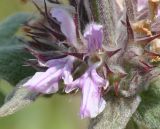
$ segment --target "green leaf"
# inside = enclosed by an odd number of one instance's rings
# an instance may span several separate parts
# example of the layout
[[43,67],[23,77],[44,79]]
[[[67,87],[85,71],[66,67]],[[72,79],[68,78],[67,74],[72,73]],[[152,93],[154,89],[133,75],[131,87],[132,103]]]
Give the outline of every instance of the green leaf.
[[9,39],[10,41],[11,39],[17,32],[21,26],[33,17],[31,14],[25,13],[16,13],[18,14],[9,17],[4,21],[0,23],[0,44],[4,44],[4,40],[5,42],[7,39],[7,43]]
[[0,105],[2,105],[4,101],[5,96],[1,91],[0,93]]
[[24,46],[19,43],[19,45],[17,39],[15,39],[17,38],[13,39],[11,43],[5,45],[1,45],[0,48],[0,77],[6,80],[12,84],[13,85],[17,84],[18,82],[24,78],[33,74],[34,72],[34,70],[32,68],[23,66],[24,65],[24,61],[30,58],[31,58],[29,54],[24,51]]
[[34,71],[35,72],[32,68],[28,67],[24,67],[24,61],[32,57],[31,56],[31,55],[26,52],[24,48],[24,44],[21,43],[16,35],[17,32],[24,23],[28,21],[31,17],[31,15],[23,13],[18,13],[20,14],[17,14],[8,18],[0,24],[0,77],[6,80],[12,84],[13,85],[17,84],[19,81],[28,76],[33,75]]
[[13,88],[12,85],[11,85],[6,81],[2,79],[0,79],[0,107],[4,102],[5,96],[11,92]]
[[90,129],[124,129],[129,121],[133,114],[136,110],[141,100],[139,96],[134,97],[132,98],[114,97],[112,96],[106,100],[107,102],[106,108],[105,109],[101,115],[100,115],[96,118],[92,120],[90,125],[89,128]]
[[148,128],[143,124],[141,123],[137,123],[133,118],[133,116],[128,123],[125,129],[150,129]]
[[10,115],[18,111],[28,105],[32,103],[39,95],[39,93],[30,92],[30,91],[26,89],[28,88],[23,87],[23,84],[30,78],[25,78],[27,79],[22,80],[13,90],[5,99],[5,102],[0,109],[0,117],[2,117]]
[[159,129],[160,127],[160,80],[157,81],[151,84],[149,88],[146,92],[142,93],[141,98],[142,96],[142,101],[137,111],[134,115],[133,117],[134,121],[138,123],[139,125],[143,125],[144,127],[144,124],[147,128],[152,129]]

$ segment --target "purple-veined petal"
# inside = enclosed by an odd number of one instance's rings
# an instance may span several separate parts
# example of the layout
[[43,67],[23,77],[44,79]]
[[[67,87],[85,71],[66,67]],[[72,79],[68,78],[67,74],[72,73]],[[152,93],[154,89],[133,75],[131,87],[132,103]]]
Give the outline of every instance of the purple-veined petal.
[[95,23],[90,23],[92,24],[89,24],[86,28],[84,32],[84,38],[86,39],[88,47],[88,51],[90,52],[94,51],[98,49],[101,49],[102,45],[103,35],[103,26]]
[[53,8],[51,11],[51,13],[52,17],[56,18],[61,24],[60,23],[61,29],[61,30],[65,36],[66,36],[69,43],[71,43],[74,47],[78,47],[76,46],[77,44],[77,40],[76,31],[76,27],[74,21],[72,17],[67,10],[66,10],[62,8]]
[[[58,83],[58,82],[61,78],[62,70],[58,70],[58,71],[51,73],[52,74],[38,84],[37,83],[37,87],[36,87],[38,91],[39,89],[39,92],[47,94],[49,92],[44,92],[49,90],[47,89],[51,89],[51,87],[52,87],[54,83]],[[53,92],[55,91],[50,91],[50,93],[54,93],[58,91]],[[58,88],[53,88],[56,89]]]
[[91,74],[93,81],[99,85],[101,87],[108,86],[109,85],[108,80],[104,80],[103,78],[99,76],[95,69],[94,68],[91,72]]
[[54,82],[56,83],[51,84],[48,88],[44,89],[44,93],[49,94],[56,93],[57,92],[59,88],[58,85],[59,85],[58,82]]
[[97,74],[96,69],[89,68],[82,76],[66,86],[65,92],[68,93],[75,89],[80,88],[82,91],[82,99],[80,111],[81,118],[89,117],[91,118],[95,117],[104,110],[106,103],[104,99],[103,100],[101,92],[103,85],[104,87],[107,83],[106,84],[104,83],[108,81],[106,81]]
[[67,62],[64,68],[63,67],[63,72],[62,79],[64,80],[64,84],[68,84],[72,82],[73,80],[73,78],[71,74],[71,71],[73,67],[73,63],[75,59],[73,56],[67,56],[66,59],[67,57]]
[[82,119],[83,118],[88,117],[93,118],[95,117],[104,110],[106,103],[102,97],[101,98],[101,94],[100,90],[96,84],[95,86],[95,83],[89,78],[88,77],[85,81],[85,82],[82,89],[83,99],[81,105],[80,114]]
[[73,78],[71,74],[71,71],[73,67],[73,63],[75,59],[73,56],[67,56],[67,57],[59,59],[54,59],[47,62],[46,61],[46,66],[51,67],[56,67],[54,66],[61,67],[62,67],[63,71],[62,78],[64,80],[64,84],[67,84],[72,82],[73,80]]
[[49,79],[46,77],[50,77],[51,74],[57,71],[56,70],[55,68],[50,68],[52,69],[49,69],[45,72],[38,72],[26,83],[25,84],[25,85],[29,85],[33,86],[31,85],[35,86],[40,83],[44,81],[45,79]]
[[31,84],[31,86],[36,84],[38,79],[40,79],[38,78],[42,76],[44,72],[36,72],[34,76],[28,81],[23,85],[26,86],[30,86]]
[[49,67],[53,67],[63,65],[67,62],[68,58],[69,57],[64,57],[66,58],[54,59],[50,60],[45,63],[46,66]]
[[79,88],[81,79],[77,79],[71,83],[66,85],[65,90],[66,93],[69,93],[73,91],[74,90]]
[[64,84],[68,84],[72,82],[73,80],[73,78],[71,74],[71,69],[69,67],[65,67],[65,70],[64,68],[62,79],[64,80]]
[[83,74],[84,75],[70,83],[66,84],[65,92],[68,93],[69,93],[74,90],[80,88],[82,88],[83,84],[84,83],[86,78],[88,78],[88,72],[86,72]]
[[[52,84],[56,83],[59,79],[61,75],[62,71],[63,70],[58,70],[54,67],[51,68],[50,68],[45,72],[37,72],[28,82],[23,85],[27,87],[30,89],[30,90],[38,92],[47,94],[48,93],[53,93],[57,92],[57,91],[57,86]],[[55,86],[56,86],[56,87],[52,87]]]
[[45,72],[37,72],[28,82],[23,85],[27,87],[30,89],[30,90],[46,94],[54,93],[58,91],[58,81],[61,79],[63,79],[65,84],[70,83],[73,81],[72,74],[71,76],[71,71],[73,67],[73,65],[74,57],[70,56],[67,57],[59,59],[55,59],[48,61],[45,65],[49,67],[47,71]]

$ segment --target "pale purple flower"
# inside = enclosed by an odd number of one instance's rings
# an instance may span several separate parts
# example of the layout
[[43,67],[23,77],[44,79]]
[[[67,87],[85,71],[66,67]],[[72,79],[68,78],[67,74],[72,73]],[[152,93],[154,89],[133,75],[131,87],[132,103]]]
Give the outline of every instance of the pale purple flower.
[[101,95],[102,88],[104,88],[108,87],[109,83],[107,80],[105,80],[97,74],[96,69],[91,68],[85,72],[85,74],[68,85],[67,86],[65,91],[68,93],[77,88],[80,88],[82,91],[82,96],[83,96],[81,104],[80,112],[81,118],[90,117],[92,118],[95,117],[104,110],[106,103],[104,99],[102,97],[102,93]]
[[95,23],[90,23],[92,24],[89,24],[86,28],[84,32],[84,38],[86,39],[88,47],[88,51],[90,52],[94,52],[99,49],[101,49],[102,45],[103,37],[103,26]]
[[[80,88],[82,89],[83,98],[81,106],[81,113],[80,113],[82,118],[87,117],[95,117],[100,113],[102,112],[105,107],[106,102],[105,101],[102,97],[101,94],[102,87],[108,86],[108,81],[105,80],[98,75],[95,69],[89,67],[89,70],[81,77],[76,80],[72,83],[72,81],[70,84],[68,83],[66,90],[67,93],[73,90],[73,89]],[[77,47],[77,50],[84,48],[84,52],[85,51],[88,53],[92,53],[97,51],[102,48],[103,32],[103,26],[95,23],[91,23],[87,25],[83,35],[84,41],[83,45],[85,46],[81,47]],[[61,8],[54,8],[56,9],[52,9],[51,12],[52,17],[56,18],[61,24],[61,29],[63,33],[67,38],[70,43],[75,47],[77,46],[77,42],[76,29],[73,18],[72,17],[65,9]]]
[[[106,103],[104,99],[102,97],[102,89],[108,87],[108,80],[103,79],[103,78],[98,75],[96,69],[99,66],[94,64],[88,64],[90,65],[87,71],[81,77],[77,79],[73,82],[73,77],[72,79],[71,71],[73,67],[73,62],[76,58],[72,56],[66,56],[68,57],[58,59],[54,59],[50,60],[44,64],[42,64],[48,67],[48,70],[45,72],[37,72],[28,82],[23,85],[27,87],[30,89],[30,90],[46,94],[54,93],[58,91],[58,84],[59,80],[63,79],[66,86],[66,93],[68,93],[75,89],[80,88],[82,91],[83,100],[82,101],[80,115],[81,113],[81,118],[90,117],[92,118],[95,117],[104,110]],[[83,47],[85,54],[95,53],[102,48],[103,36],[103,29],[102,25],[97,24],[93,22],[87,25],[82,36],[83,42],[80,47],[77,39],[76,28],[73,18],[69,12],[63,8],[55,8],[50,11],[52,17],[57,19],[56,20],[61,23],[60,24],[61,29],[62,33],[66,36],[68,43],[69,46],[77,48],[76,49],[78,54]]]
[[71,72],[73,65],[74,58],[70,56],[67,57],[59,59],[54,59],[49,61],[45,64],[48,68],[46,72],[37,72],[29,81],[24,84],[24,86],[28,87],[31,91],[34,91],[46,94],[49,94],[54,93],[58,91],[58,84],[59,80],[63,79],[65,84],[71,83],[73,79],[71,73]]

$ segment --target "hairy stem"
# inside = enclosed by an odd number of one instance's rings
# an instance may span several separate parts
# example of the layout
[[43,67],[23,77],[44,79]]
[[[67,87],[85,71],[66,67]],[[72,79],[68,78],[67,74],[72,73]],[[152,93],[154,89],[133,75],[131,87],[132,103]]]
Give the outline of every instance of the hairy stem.
[[89,129],[124,129],[129,121],[131,117],[136,110],[141,100],[140,97],[137,96],[132,98],[119,98],[115,97],[111,96],[113,97],[107,98],[107,104],[105,109],[102,114],[101,114],[97,117],[96,118],[91,120],[90,122]]
[[103,25],[104,29],[104,46],[109,46],[107,45],[111,46],[111,47],[116,45],[115,34],[115,25],[116,20],[117,16],[116,18],[115,4],[115,0],[96,0],[98,12],[99,14],[99,20],[102,25]]

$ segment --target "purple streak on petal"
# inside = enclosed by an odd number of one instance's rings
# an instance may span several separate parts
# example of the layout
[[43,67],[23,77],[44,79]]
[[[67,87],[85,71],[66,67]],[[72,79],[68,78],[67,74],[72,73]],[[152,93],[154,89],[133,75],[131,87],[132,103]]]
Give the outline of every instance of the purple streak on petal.
[[63,79],[65,84],[70,83],[71,83],[73,79],[71,73],[71,72],[73,65],[74,58],[70,56],[67,57],[59,59],[53,60],[48,61],[46,64],[49,68],[48,69],[46,72],[37,72],[28,82],[23,85],[27,87],[30,89],[30,90],[46,94],[54,93],[58,91],[58,81],[61,79]]
[[[72,82],[73,80],[73,78],[71,74],[71,71],[73,67],[73,61],[70,60],[66,65],[63,70],[62,80],[63,79],[64,80],[64,84],[68,84]],[[73,60],[74,60],[74,59],[73,58]]]
[[91,72],[91,74],[93,81],[97,84],[102,87],[104,87],[104,85],[108,86],[109,84],[108,80],[104,80],[103,78],[99,76],[95,69],[94,68]]
[[81,104],[81,108],[80,115],[81,113],[81,118],[89,117],[93,118],[97,116],[98,114],[102,112],[105,107],[106,102],[104,100],[101,96],[101,92],[99,87],[89,78],[88,77],[85,81],[85,82],[82,89],[83,99]]
[[92,87],[91,83],[92,83],[90,79],[88,78],[87,78],[83,81],[85,81],[83,85],[82,91],[83,97],[81,104],[81,107],[80,112],[81,118],[84,118],[86,116],[90,116],[91,115],[89,109],[87,108],[90,108],[86,106],[92,106],[91,101],[87,101],[92,98],[90,98],[91,95],[89,94],[91,94],[94,87]]
[[[48,93],[54,93],[58,91],[49,91],[49,88],[50,89],[58,89],[56,88],[51,88],[53,85],[53,84],[58,82],[61,78],[62,70],[58,70],[58,71],[50,73],[50,75],[45,79],[40,82],[39,81],[39,85],[38,83],[36,88],[37,88],[38,91],[39,89],[39,92],[47,94]],[[50,92],[46,92],[44,91],[48,91]],[[45,74],[44,75],[45,77]]]
[[101,89],[104,85],[104,88],[108,83],[108,81],[106,81],[98,75],[95,69],[89,68],[82,76],[66,86],[66,90],[65,90],[67,93],[72,91],[73,90],[77,89],[75,88],[80,88],[82,91],[82,100],[80,112],[81,118],[90,117],[92,118],[97,116],[98,114],[102,112],[105,107],[106,102],[105,101],[102,97],[101,93]]
[[73,80],[73,78],[70,71],[69,70],[65,70],[63,73],[62,79],[64,80],[64,84],[68,84],[72,82]]
[[38,84],[42,82],[46,79],[49,79],[47,78],[51,75],[49,74],[53,72],[53,73],[57,70],[54,68],[55,69],[51,68],[49,69],[45,72],[38,72],[26,83],[24,84],[27,85],[36,86]]
[[66,58],[54,59],[50,60],[45,63],[46,66],[48,67],[52,67],[60,65],[63,65],[67,62],[68,58],[69,57],[64,57]]
[[66,37],[67,37],[68,41],[69,42],[74,46],[76,46],[77,42],[76,29],[76,27],[74,21],[72,17],[67,10],[66,10],[62,8],[53,8],[51,11],[51,13],[52,17],[56,18],[61,24],[61,30]]
[[[57,92],[57,88],[55,86],[55,88],[51,88],[55,82],[56,83],[58,81],[62,72],[61,70],[57,70],[53,67],[54,68],[50,68],[45,72],[40,72],[39,74],[39,72],[34,75],[28,82],[23,85],[27,87],[31,90],[34,91],[35,91],[46,94],[49,93],[53,93]],[[52,91],[50,90],[52,89]]]
[[80,79],[76,79],[75,81],[71,83],[66,85],[65,92],[68,93],[72,92],[74,90],[79,88],[80,83]]
[[102,45],[103,35],[103,29],[102,25],[99,25],[95,23],[90,23],[92,24],[89,24],[86,28],[84,32],[84,38],[86,39],[88,47],[88,51],[90,52],[94,51],[98,49],[101,49]]
[[44,93],[49,94],[51,94],[57,92],[59,88],[58,85],[58,83],[56,82],[52,84],[47,88],[46,88]]
[[42,76],[44,72],[36,72],[34,76],[31,78],[33,79],[31,79],[24,84],[24,86],[33,85],[35,85],[35,81],[36,83],[38,79]]

